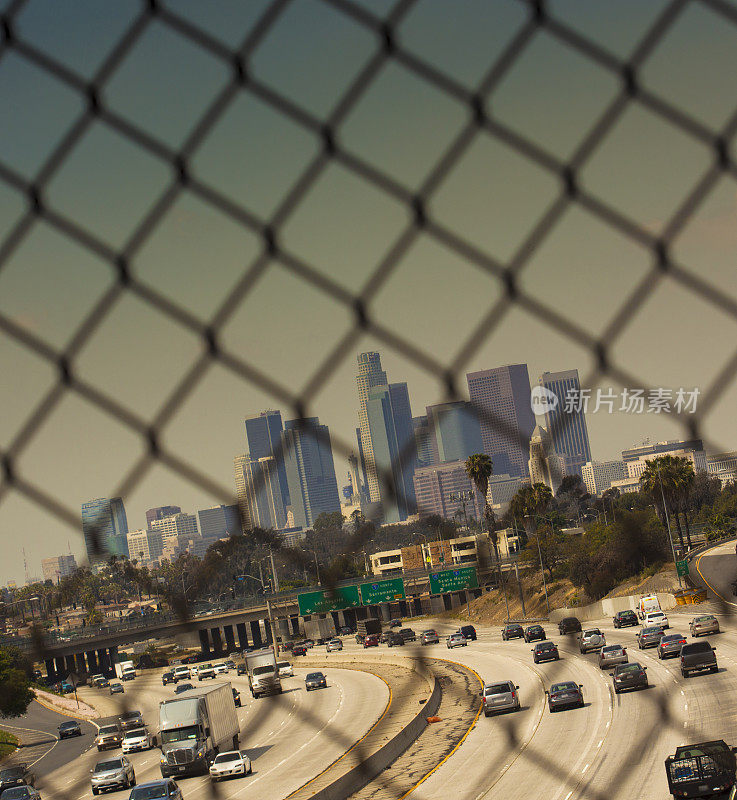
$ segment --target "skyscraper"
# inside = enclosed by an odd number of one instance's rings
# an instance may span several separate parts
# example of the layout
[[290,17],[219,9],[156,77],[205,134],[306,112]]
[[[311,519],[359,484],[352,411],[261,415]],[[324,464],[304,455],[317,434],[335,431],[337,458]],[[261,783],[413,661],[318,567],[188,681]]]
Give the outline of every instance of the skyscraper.
[[197,519],[194,515],[185,513],[177,513],[158,520],[152,520],[150,527],[152,531],[160,532],[162,539],[162,556],[171,560],[194,545],[195,541],[200,538],[197,523]]
[[328,426],[320,424],[318,418],[314,417],[303,420],[292,420],[285,423],[281,441],[285,459],[285,465],[295,526],[307,528],[312,526],[319,513],[341,511],[341,506],[338,491]]
[[151,522],[155,520],[159,520],[178,513],[181,513],[182,509],[177,506],[163,506],[150,509],[146,511],[146,515],[147,527],[150,527]]
[[539,384],[555,395],[558,401],[554,408],[552,403],[546,404],[545,421],[552,440],[553,447],[558,454],[565,457],[568,471],[580,475],[582,466],[592,460],[585,416],[582,405],[581,410],[567,410],[566,401],[569,391],[575,399],[581,396],[578,369],[555,372],[544,372],[539,379]]
[[203,538],[212,540],[223,538],[237,534],[241,532],[241,526],[239,510],[237,505],[221,505],[197,511],[200,534]]
[[379,502],[381,498],[379,483],[374,464],[374,457],[366,410],[369,391],[372,387],[387,385],[387,374],[382,370],[380,356],[378,352],[368,352],[357,355],[359,373],[356,378],[358,391],[359,407],[360,450],[362,454],[365,475],[365,482],[368,488],[370,502]]
[[434,449],[427,416],[423,415],[412,418],[415,438],[418,467],[428,466],[435,463],[437,458],[436,448]]
[[560,486],[564,473],[563,458],[557,454],[552,444],[552,439],[544,427],[537,425],[534,430],[530,441],[529,460],[529,471],[531,484],[540,483],[546,484],[551,490],[554,495]]
[[240,509],[247,528],[280,529],[286,527],[286,511],[278,475],[278,468],[276,460],[270,456],[255,459],[246,455],[235,458],[236,482]]
[[[128,528],[127,519],[123,502],[121,498],[98,498],[81,505],[82,526],[87,556],[90,562],[104,560],[111,555],[128,556],[127,538]],[[97,536],[98,549],[104,551],[100,553],[95,552],[94,540],[95,532]]]
[[492,458],[495,474],[504,473],[515,476],[525,476],[528,471],[530,437],[535,426],[535,418],[531,408],[529,376],[526,364],[515,364],[467,374],[470,400],[478,408],[483,451]]
[[470,455],[483,452],[481,429],[477,416],[472,411],[471,404],[464,401],[455,401],[429,406],[426,410],[431,444],[435,458],[434,464],[467,459]]
[[282,505],[286,508],[290,503],[289,491],[284,460],[279,448],[283,428],[281,412],[274,410],[268,410],[256,415],[245,418],[246,437],[249,457],[254,460],[270,457],[275,457],[279,484],[282,495]]

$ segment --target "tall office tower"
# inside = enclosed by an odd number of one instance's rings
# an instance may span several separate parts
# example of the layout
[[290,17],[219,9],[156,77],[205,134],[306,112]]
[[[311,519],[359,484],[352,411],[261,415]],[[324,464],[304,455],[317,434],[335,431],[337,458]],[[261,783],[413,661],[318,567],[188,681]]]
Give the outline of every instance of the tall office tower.
[[[369,391],[365,407],[375,471],[379,481],[384,522],[398,522],[415,513],[416,507],[413,477],[417,462],[414,431],[407,387],[406,383],[372,387]],[[390,477],[393,491],[386,485]]]
[[534,430],[530,441],[529,458],[529,472],[531,484],[544,483],[550,488],[553,494],[557,492],[565,472],[564,461],[562,457],[557,454],[553,446],[551,437],[543,427],[538,425]]
[[74,555],[69,554],[48,558],[42,559],[42,573],[45,581],[49,580],[56,584],[62,579],[69,576],[75,572],[77,568],[76,560]]
[[492,458],[495,473],[500,474],[504,473],[515,476],[525,476],[528,471],[530,437],[535,426],[535,418],[532,411],[528,370],[526,364],[515,364],[467,374],[470,400],[478,410],[483,451]]
[[[558,401],[553,409],[552,403],[546,404],[545,421],[552,440],[553,447],[558,454],[566,457],[567,469],[574,474],[582,475],[582,466],[591,460],[591,454],[584,410],[567,410],[566,398],[570,392],[574,400],[580,397],[581,390],[578,369],[555,372],[544,372],[539,379],[539,385],[553,393]],[[568,409],[572,408],[569,402]]]
[[413,425],[418,465],[419,468],[436,463],[437,455],[437,449],[433,442],[427,416],[423,415],[412,418]]
[[258,460],[262,458],[275,457],[279,483],[282,496],[282,505],[286,508],[290,503],[289,491],[283,455],[279,451],[282,430],[283,430],[281,411],[268,410],[246,418],[245,423],[248,452],[251,459]]
[[163,538],[160,531],[148,529],[141,529],[141,530],[129,532],[127,536],[128,547],[131,559],[137,559],[142,565],[147,565],[153,562],[157,562],[162,555],[164,547]]
[[484,507],[484,497],[476,489],[466,472],[464,461],[455,461],[418,468],[415,472],[414,481],[418,512],[421,518],[431,515],[437,515],[450,519],[462,514],[470,518],[480,520]]
[[146,511],[146,517],[147,527],[150,527],[151,522],[155,520],[160,520],[166,517],[179,513],[183,510],[177,506],[163,506],[161,507],[153,508]]
[[311,527],[319,513],[341,511],[328,425],[320,425],[317,417],[301,420],[293,420],[285,422],[282,441],[288,483],[295,526],[305,528]]
[[[98,498],[82,505],[81,510],[82,526],[87,556],[90,562],[97,561],[103,561],[111,555],[128,556],[127,538],[128,528],[127,519],[123,502],[121,498]],[[96,554],[92,538],[97,532],[97,541],[99,546],[104,552]]]
[[212,540],[224,538],[241,533],[240,515],[238,505],[221,505],[197,511],[200,534],[203,538]]
[[361,481],[361,477],[359,469],[359,460],[353,453],[348,457],[349,473],[351,484],[351,496],[347,499],[356,504],[360,504],[363,497],[363,487]]
[[365,475],[365,482],[368,488],[369,500],[373,502],[379,502],[381,498],[379,483],[374,464],[374,457],[366,410],[369,392],[374,387],[387,385],[387,374],[382,370],[380,356],[378,352],[365,352],[357,356],[359,374],[356,379],[358,392],[359,408],[360,449],[362,453]]
[[434,451],[435,463],[440,463],[467,459],[471,455],[483,452],[481,429],[478,418],[473,412],[471,404],[464,401],[454,401],[426,407],[426,413],[430,435],[430,443]]
[[283,503],[283,497],[278,475],[278,468],[276,460],[270,456],[257,459],[244,456],[236,458],[236,471],[240,470],[241,475],[236,475],[236,484],[238,492],[239,506],[243,511],[243,518],[248,520],[247,529],[259,528],[264,529],[283,529],[286,525],[286,510]]

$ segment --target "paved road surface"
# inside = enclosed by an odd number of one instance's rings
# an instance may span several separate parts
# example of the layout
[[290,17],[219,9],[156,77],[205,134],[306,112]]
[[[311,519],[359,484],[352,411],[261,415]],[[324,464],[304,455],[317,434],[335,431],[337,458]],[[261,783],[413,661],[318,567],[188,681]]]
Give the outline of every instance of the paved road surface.
[[713,592],[723,600],[737,608],[737,598],[733,593],[732,584],[737,578],[737,557],[735,553],[735,542],[731,541],[716,547],[697,557],[691,565],[691,570],[694,574],[694,578],[698,580],[699,574]]

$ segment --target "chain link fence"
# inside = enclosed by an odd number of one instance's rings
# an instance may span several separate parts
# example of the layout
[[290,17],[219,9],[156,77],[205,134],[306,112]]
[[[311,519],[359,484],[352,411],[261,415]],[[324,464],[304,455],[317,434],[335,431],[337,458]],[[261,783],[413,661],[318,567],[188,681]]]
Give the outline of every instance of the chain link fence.
[[[719,125],[708,124],[641,80],[643,66],[693,10],[705,12],[723,28],[737,31],[737,7],[725,0],[675,0],[652,5],[649,20],[628,58],[619,57],[542,0],[511,4],[522,16],[472,86],[441,66],[442,58],[427,58],[405,44],[401,26],[422,3],[405,0],[382,4],[327,0],[311,4],[372,39],[373,46],[354,73],[341,76],[321,115],[259,76],[252,64],[260,46],[295,8],[305,11],[299,0],[263,2],[235,46],[227,43],[195,15],[161,0],[142,1],[111,42],[91,75],[85,77],[24,33],[24,16],[41,4],[15,0],[3,4],[0,68],[12,57],[53,78],[56,91],[74,96],[79,109],[58,132],[38,168],[30,171],[0,155],[2,187],[24,197],[25,206],[0,237],[0,276],[40,223],[109,266],[114,278],[82,317],[66,321],[72,333],[63,347],[56,347],[7,310],[0,312],[3,339],[27,351],[54,372],[53,384],[29,411],[3,449],[0,503],[17,494],[79,532],[79,511],[17,465],[67,397],[75,396],[114,421],[140,442],[141,452],[107,496],[129,497],[158,465],[224,503],[233,503],[233,490],[168,445],[164,433],[215,365],[285,408],[304,423],[312,414],[320,394],[367,336],[442,386],[448,400],[461,398],[460,379],[476,355],[493,340],[512,310],[522,310],[557,337],[588,353],[593,366],[581,385],[594,388],[604,379],[647,392],[655,387],[634,366],[614,357],[616,346],[646,311],[646,305],[666,279],[715,315],[737,321],[737,303],[732,292],[676,257],[674,243],[724,179],[737,177],[731,144],[737,127],[737,107],[721,109]],[[573,208],[581,211],[647,255],[648,267],[625,287],[624,300],[599,333],[532,291],[524,276],[533,259]],[[256,240],[255,256],[242,268],[227,295],[206,318],[141,278],[132,266],[184,193]],[[405,219],[362,282],[342,280],[288,245],[283,231],[329,169],[338,167],[402,209]],[[495,297],[467,335],[453,342],[451,358],[440,358],[419,340],[384,323],[378,308],[384,289],[422,237],[488,277],[495,285]],[[495,113],[495,93],[541,33],[573,55],[583,67],[608,77],[615,89],[566,157],[546,141],[527,136]],[[663,219],[652,225],[590,189],[581,173],[634,106],[706,153],[702,165]],[[149,415],[131,407],[76,367],[78,358],[124,297],[131,297],[196,340],[200,355],[165,389],[164,398]],[[549,181],[553,189],[507,258],[499,258],[434,213],[433,200],[447,180],[465,181],[464,160],[480,139],[501,146]],[[340,131],[389,66],[399,67],[421,85],[462,111],[462,122],[444,139],[429,168],[414,182],[383,168],[345,144]],[[290,188],[261,214],[206,179],[192,165],[200,149],[234,105],[243,96],[264,105],[316,144],[297,170],[281,181]],[[242,350],[229,346],[223,333],[265,275],[278,269],[289,275],[295,285],[324,296],[344,312],[351,324],[315,357],[299,389],[278,367],[267,371]],[[107,90],[128,57],[154,25],[207,56],[227,77],[203,104],[204,110],[176,141],[146,128],[107,102]],[[140,153],[164,178],[125,235],[106,236],[82,214],[68,213],[51,188],[81,142],[99,124]],[[702,392],[697,414],[674,414],[688,438],[704,438],[710,450],[720,449],[705,434],[705,422],[732,387],[737,358],[735,346]],[[651,722],[632,738],[631,753],[640,753],[656,730],[683,728],[672,716],[665,693],[650,692]],[[521,759],[570,785],[568,770],[545,759],[532,742],[523,747]],[[307,557],[266,531],[252,533],[303,568]],[[347,458],[355,449],[354,442],[332,435],[333,452]],[[514,723],[502,721],[512,753],[521,747]],[[519,435],[483,408],[474,411],[510,436]],[[367,544],[361,531],[346,540],[345,551],[352,554]],[[249,735],[255,736],[281,701],[276,697]],[[572,786],[580,797],[604,797],[585,784]],[[389,494],[397,491],[388,472],[380,477]],[[185,621],[192,611],[181,602],[176,610]],[[173,89],[185,97],[194,85],[182,84]],[[334,585],[342,576],[328,573],[326,585]],[[54,23],[54,10],[47,6],[48,24]],[[654,348],[678,345],[655,341]],[[71,798],[79,787],[60,793]]]

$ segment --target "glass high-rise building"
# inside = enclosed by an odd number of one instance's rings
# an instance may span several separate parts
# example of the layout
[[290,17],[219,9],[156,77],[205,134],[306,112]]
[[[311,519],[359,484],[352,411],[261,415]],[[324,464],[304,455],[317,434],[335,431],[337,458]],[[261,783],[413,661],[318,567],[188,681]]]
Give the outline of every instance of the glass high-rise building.
[[442,463],[467,459],[471,455],[483,452],[481,429],[478,418],[473,412],[471,404],[464,401],[455,401],[429,406],[426,410],[428,426],[430,433],[430,445],[433,451],[434,459],[431,463]]
[[197,511],[200,536],[210,540],[225,538],[241,532],[241,526],[239,510],[237,505],[220,505]]
[[303,420],[292,420],[285,423],[282,435],[282,444],[292,509],[295,525],[304,528],[310,528],[320,513],[340,511],[341,505],[338,490],[328,426],[320,424],[318,418],[314,417]]
[[[124,556],[129,556],[127,540],[128,526],[125,509],[121,498],[98,498],[82,504],[81,511],[82,526],[87,556],[90,562],[105,560],[111,555]],[[94,547],[94,539],[96,535],[98,547]]]
[[285,465],[283,455],[280,451],[280,444],[283,427],[281,411],[268,410],[246,418],[245,423],[248,454],[252,460],[258,461],[259,459],[273,457],[276,461],[276,466],[280,489],[282,494],[282,503],[285,508],[290,504],[290,497]]
[[470,400],[478,410],[483,452],[492,457],[494,473],[516,476],[526,476],[528,472],[530,438],[535,427],[535,417],[532,410],[528,369],[526,364],[514,364],[467,374]]
[[250,529],[259,528],[266,530],[271,529],[282,529],[286,527],[286,511],[283,501],[276,460],[270,456],[254,459],[244,455],[235,458],[236,484],[240,507],[245,526]]
[[[580,397],[581,390],[578,369],[555,372],[544,372],[539,379],[539,384],[555,395],[558,401],[553,409],[551,403],[547,404],[545,414],[546,426],[551,438],[553,449],[561,456],[565,456],[566,470],[569,474],[582,475],[582,467],[591,460],[591,454],[587,426],[582,403],[581,410],[566,410],[566,400],[569,394],[575,399]],[[569,408],[573,408],[569,402]]]
[[370,502],[378,502],[382,499],[374,462],[373,446],[370,433],[366,408],[370,390],[375,387],[387,385],[387,374],[382,368],[380,354],[376,352],[360,353],[357,358],[358,364],[357,386],[359,402],[360,456],[362,458],[365,480],[368,490]]

